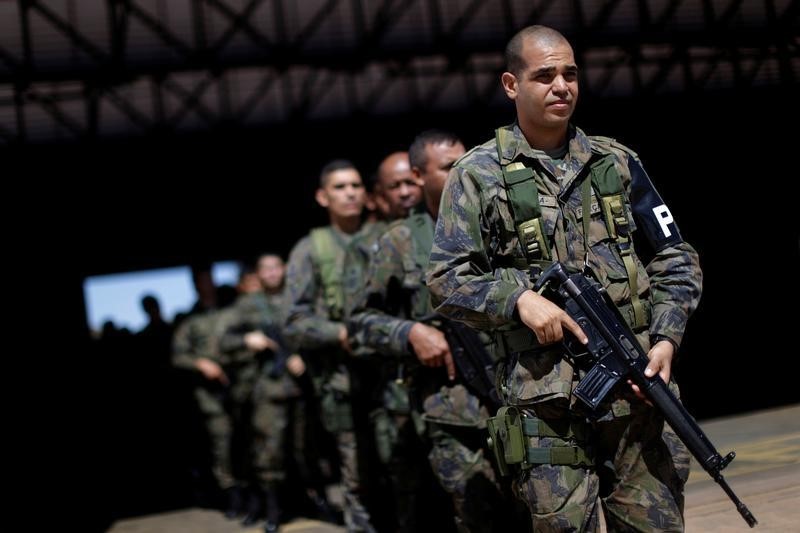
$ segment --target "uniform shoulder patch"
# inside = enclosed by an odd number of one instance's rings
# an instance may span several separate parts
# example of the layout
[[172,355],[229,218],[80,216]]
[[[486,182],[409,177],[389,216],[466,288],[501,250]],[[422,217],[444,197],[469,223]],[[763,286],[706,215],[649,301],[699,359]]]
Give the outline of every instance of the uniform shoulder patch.
[[474,146],[453,163],[453,167],[459,166],[463,162],[477,157],[481,157],[484,155],[481,151],[485,150],[488,155],[495,154],[493,158],[497,159],[494,139],[493,139],[483,144]]
[[406,218],[400,218],[402,219],[397,219],[390,222],[386,229],[387,230],[383,233],[385,234],[392,230],[393,230],[399,226],[403,226],[406,225]]
[[589,136],[590,141],[592,148],[592,150],[598,153],[604,154],[612,152],[622,152],[638,160],[638,155],[632,150],[615,139],[610,137],[600,136]]

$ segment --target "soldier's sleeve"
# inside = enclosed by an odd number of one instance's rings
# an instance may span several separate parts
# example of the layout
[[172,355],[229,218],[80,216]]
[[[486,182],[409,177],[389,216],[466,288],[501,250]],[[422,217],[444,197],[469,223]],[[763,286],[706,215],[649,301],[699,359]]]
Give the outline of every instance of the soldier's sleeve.
[[402,232],[402,228],[396,226],[380,238],[368,272],[364,297],[350,319],[351,342],[357,355],[369,353],[398,356],[411,355],[408,348],[408,334],[415,321],[398,318],[406,297],[402,290],[402,282],[404,277],[403,260],[404,249],[399,246],[399,236]]
[[689,317],[698,305],[702,290],[702,273],[697,252],[692,246],[684,241],[670,211],[656,190],[637,157],[628,155],[628,164],[631,176],[630,197],[633,214],[638,229],[643,232],[655,252],[655,256],[646,268],[650,280],[652,312],[650,336],[665,336],[679,346]]
[[221,353],[229,353],[245,349],[244,333],[238,326],[241,322],[242,318],[236,307],[233,307],[220,314],[216,326],[216,336],[218,339],[218,348]]
[[[490,233],[490,219],[497,216],[491,203],[481,193],[479,181],[467,169],[457,166],[451,170],[443,192],[427,276],[427,282],[434,307],[442,314],[478,329],[489,329],[507,322],[513,318],[518,298],[527,289],[511,269],[493,269],[487,249],[492,240]],[[477,173],[490,171],[477,169]]]
[[192,318],[191,316],[181,323],[173,335],[172,346],[172,361],[173,365],[179,368],[190,369],[194,369],[194,363],[196,356],[193,352],[190,340],[190,330]]
[[305,237],[299,241],[290,254],[287,266],[286,282],[287,292],[287,315],[284,333],[287,341],[293,350],[315,350],[339,344],[338,335],[343,323],[330,320],[327,316],[316,314],[316,304],[322,290],[315,271],[311,255],[311,238]]

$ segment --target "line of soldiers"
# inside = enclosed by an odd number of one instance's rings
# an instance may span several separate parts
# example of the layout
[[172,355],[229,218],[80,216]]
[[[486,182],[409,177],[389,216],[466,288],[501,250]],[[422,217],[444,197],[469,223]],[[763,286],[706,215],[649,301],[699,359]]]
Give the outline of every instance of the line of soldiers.
[[[195,396],[211,440],[214,479],[223,492],[222,506],[229,518],[241,518],[246,526],[266,517],[265,531],[275,531],[281,519],[281,490],[290,462],[320,517],[333,521],[340,519],[326,498],[325,483],[332,478],[331,469],[339,469],[342,491],[341,518],[349,531],[420,531],[436,525],[438,530],[489,531],[501,529],[518,512],[488,458],[483,430],[489,411],[484,401],[459,384],[447,342],[435,322],[423,281],[438,200],[450,167],[465,151],[463,143],[451,133],[431,129],[417,136],[409,151],[392,153],[382,161],[368,191],[357,169],[348,161],[336,160],[323,167],[315,200],[328,212],[330,225],[312,230],[291,251],[287,266],[276,254],[261,255],[254,270],[241,272],[236,302],[221,310],[210,299],[177,328],[173,345],[173,363],[201,375]],[[327,462],[316,450],[331,437],[338,453]],[[510,509],[499,518],[494,513],[504,506]]]
[[[451,133],[430,129],[417,136],[406,153],[392,154],[380,166],[373,191],[378,220],[363,216],[369,198],[359,171],[348,161],[334,160],[322,169],[315,200],[329,213],[329,225],[311,230],[290,252],[284,285],[280,257],[264,256],[259,263],[260,290],[244,293],[229,313],[218,315],[203,329],[201,317],[183,325],[176,336],[176,358],[204,375],[207,385],[199,396],[215,439],[215,474],[228,495],[233,516],[246,486],[256,495],[251,510],[266,513],[265,531],[275,531],[281,519],[280,488],[285,475],[287,442],[297,453],[304,487],[320,509],[327,509],[318,461],[305,446],[310,437],[317,446],[327,434],[334,441],[341,479],[343,521],[349,531],[598,531],[601,508],[610,531],[683,531],[683,489],[689,466],[687,449],[644,401],[640,390],[623,385],[592,414],[581,410],[570,393],[585,373],[572,365],[560,342],[566,331],[585,344],[585,333],[560,307],[532,289],[541,270],[557,260],[598,279],[649,353],[648,377],[658,375],[678,394],[669,369],[687,321],[699,301],[702,277],[696,252],[683,238],[635,153],[612,139],[588,136],[569,122],[578,98],[577,68],[571,46],[559,32],[540,25],[521,30],[507,46],[508,71],[501,78],[505,92],[517,107],[517,123],[497,130],[495,138],[465,154],[464,144]],[[501,465],[487,443],[487,422],[502,405],[514,409],[514,418],[490,423],[493,440],[513,443]],[[635,252],[631,235],[638,227],[653,249],[654,259],[645,266]],[[250,430],[246,455],[232,455],[233,444]],[[249,457],[249,467],[236,469],[234,457]],[[317,416],[325,432],[314,429]]]

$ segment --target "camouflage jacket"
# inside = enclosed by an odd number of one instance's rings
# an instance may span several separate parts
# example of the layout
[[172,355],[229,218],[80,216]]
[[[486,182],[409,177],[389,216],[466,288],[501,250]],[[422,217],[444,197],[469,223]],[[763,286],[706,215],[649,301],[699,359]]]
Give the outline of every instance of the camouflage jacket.
[[[424,277],[428,262],[429,250],[419,250],[420,243],[414,236],[410,225],[420,225],[419,231],[433,233],[434,221],[421,203],[408,218],[392,223],[389,228],[379,239],[371,261],[365,293],[361,303],[351,315],[352,343],[358,355],[369,353],[400,358],[405,376],[412,378],[405,383],[410,385],[410,409],[424,415],[424,420],[438,423],[447,426],[484,427],[488,412],[476,396],[467,390],[463,384],[449,381],[444,367],[431,368],[420,365],[408,342],[409,331],[416,321],[434,315]],[[384,384],[384,407],[393,408],[391,391],[395,390],[395,379],[399,377],[398,366],[389,364],[384,359],[382,377]]]
[[[515,312],[517,298],[533,284],[525,267],[527,260],[517,235],[515,221],[511,213],[502,167],[516,161],[532,169],[540,198],[549,197],[542,204],[542,222],[550,243],[552,257],[572,268],[581,270],[585,261],[619,307],[631,301],[628,277],[615,240],[611,237],[604,222],[593,189],[589,235],[583,235],[581,183],[589,174],[589,163],[598,157],[613,156],[613,167],[622,179],[631,230],[640,228],[653,248],[654,256],[646,268],[634,253],[640,298],[648,303],[650,336],[665,336],[679,346],[688,317],[699,303],[702,276],[696,251],[682,239],[672,219],[659,218],[654,208],[666,209],[634,153],[612,139],[586,136],[580,129],[571,126],[568,151],[562,162],[552,160],[545,154],[530,147],[517,124],[504,128],[503,143],[499,148],[495,139],[471,150],[456,163],[449,176],[443,194],[427,278],[432,300],[438,311],[478,329],[489,330],[520,328]],[[562,368],[560,378],[553,377],[553,387],[522,395],[569,395],[572,374]],[[524,369],[522,380],[560,372],[553,361],[538,360],[541,367]]]
[[[368,272],[365,293],[350,320],[354,347],[369,346],[381,354],[399,357],[413,356],[409,349],[408,334],[416,320],[433,313],[424,279],[426,265],[418,265],[417,243],[405,221],[395,221],[379,239]],[[434,221],[427,212],[419,212],[413,219],[433,227]]]
[[253,354],[245,346],[244,337],[246,333],[268,327],[283,328],[285,313],[284,293],[268,294],[261,292],[241,295],[230,309],[220,315],[217,325],[219,340],[219,349],[224,359],[234,362],[255,360]]
[[172,361],[176,367],[195,370],[194,363],[196,359],[203,358],[219,361],[219,355],[216,334],[216,327],[219,311],[211,310],[191,315],[184,320],[174,333],[172,344]]
[[337,266],[342,265],[335,270],[341,273],[344,296],[344,308],[341,312],[331,309],[326,301],[324,282],[322,278],[319,261],[315,256],[310,235],[301,239],[292,250],[288,261],[286,282],[288,299],[287,303],[288,309],[284,334],[294,350],[314,350],[326,348],[335,348],[339,346],[338,333],[344,322],[330,318],[336,314],[348,315],[361,297],[365,280],[366,270],[370,254],[370,248],[386,226],[381,223],[366,223],[355,235],[347,235],[329,226],[337,246],[336,257]]

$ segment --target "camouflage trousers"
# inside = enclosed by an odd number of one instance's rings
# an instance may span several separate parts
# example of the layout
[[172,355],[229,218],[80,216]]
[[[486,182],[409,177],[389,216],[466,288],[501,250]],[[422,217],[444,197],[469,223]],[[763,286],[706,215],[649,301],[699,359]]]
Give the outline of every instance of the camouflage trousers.
[[[253,398],[253,436],[251,449],[254,478],[263,489],[273,489],[286,478],[287,450],[297,464],[305,461],[303,444],[304,412],[305,406],[302,400],[295,396],[283,397],[278,380],[272,380],[262,377],[256,385]],[[287,445],[290,441],[292,445],[290,449]]]
[[459,533],[486,533],[508,531],[523,533],[530,530],[527,512],[520,508],[511,496],[510,488],[505,481],[497,475],[487,454],[481,444],[486,437],[485,430],[477,428],[430,426],[432,446],[428,457],[433,473],[445,491],[451,495],[455,513],[455,523]]
[[488,412],[478,398],[462,384],[441,386],[435,393],[426,396],[423,402],[427,431],[431,444],[428,458],[435,477],[451,497],[455,513],[455,524],[460,532],[482,532],[507,531],[524,532],[528,530],[529,519],[523,508],[521,513],[506,482],[496,474],[488,452],[485,448],[487,435],[485,424]]
[[334,435],[339,456],[341,479],[343,494],[343,511],[346,528],[349,532],[374,531],[369,513],[363,501],[364,484],[361,478],[365,469],[360,462],[363,458],[363,453],[358,448],[358,431],[362,425],[361,417],[355,413],[351,379],[351,370],[341,365],[332,372],[321,378],[315,387],[319,395],[319,409],[322,425],[326,431]]
[[235,483],[231,465],[230,440],[232,432],[232,423],[229,414],[225,411],[222,400],[219,396],[203,388],[197,388],[194,393],[200,410],[204,417],[204,422],[211,446],[211,465],[212,473],[219,487],[224,490],[232,487]]
[[257,370],[252,366],[244,366],[226,370],[233,384],[227,388],[215,383],[210,383],[195,389],[195,397],[199,408],[205,419],[205,425],[211,444],[212,472],[220,488],[227,489],[244,480],[249,476],[248,452],[251,439],[252,394]]
[[[609,531],[679,532],[684,530],[683,511],[683,488],[689,474],[689,453],[674,433],[653,410],[641,404],[629,414],[593,424],[591,449],[594,453],[594,466],[540,464],[521,472],[515,481],[515,493],[529,508],[535,532],[599,531],[598,501],[602,507]],[[566,416],[565,409],[544,403],[523,411],[529,416],[537,416],[545,420]],[[542,448],[563,445],[563,440],[551,437],[528,437],[530,446]]]
[[354,430],[340,431],[336,433],[336,440],[340,458],[340,465],[344,504],[344,519],[348,532],[370,532],[374,531],[369,513],[362,500],[363,487],[360,479],[359,462],[356,433]]

